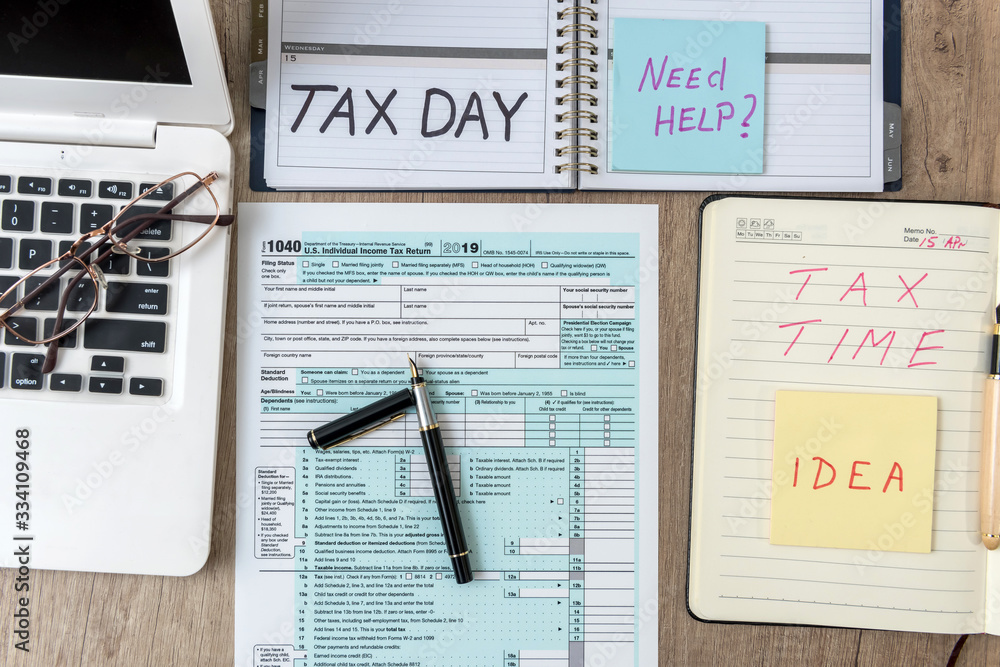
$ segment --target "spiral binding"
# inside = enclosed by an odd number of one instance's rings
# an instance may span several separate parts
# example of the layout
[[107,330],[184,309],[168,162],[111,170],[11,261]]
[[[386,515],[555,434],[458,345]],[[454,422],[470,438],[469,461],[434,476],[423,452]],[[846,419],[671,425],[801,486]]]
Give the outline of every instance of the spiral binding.
[[[556,16],[559,21],[568,23],[557,28],[556,35],[568,40],[556,46],[556,53],[569,56],[557,64],[557,69],[568,74],[557,80],[555,85],[568,91],[556,96],[556,104],[561,107],[570,106],[569,110],[556,114],[556,120],[561,123],[569,123],[570,127],[556,131],[556,138],[560,140],[597,141],[598,131],[582,124],[597,124],[597,114],[586,107],[597,107],[598,99],[596,95],[585,90],[595,90],[598,85],[597,79],[590,75],[598,70],[597,60],[598,48],[592,40],[597,37],[597,11],[585,4],[595,5],[598,0],[573,0],[573,4],[557,12]],[[573,161],[555,165],[556,174],[571,171],[583,171],[596,174],[599,170],[596,164],[584,159],[598,157],[598,151],[595,146],[577,143],[555,149],[558,157],[570,156]]]

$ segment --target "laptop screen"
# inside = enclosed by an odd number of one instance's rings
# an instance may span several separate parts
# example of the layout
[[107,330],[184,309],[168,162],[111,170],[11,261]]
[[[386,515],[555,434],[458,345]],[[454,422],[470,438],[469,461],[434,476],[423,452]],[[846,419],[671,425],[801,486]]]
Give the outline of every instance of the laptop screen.
[[126,2],[79,0],[1,0],[0,5],[0,75],[48,77],[126,82],[190,85],[191,79],[170,0],[141,0]]

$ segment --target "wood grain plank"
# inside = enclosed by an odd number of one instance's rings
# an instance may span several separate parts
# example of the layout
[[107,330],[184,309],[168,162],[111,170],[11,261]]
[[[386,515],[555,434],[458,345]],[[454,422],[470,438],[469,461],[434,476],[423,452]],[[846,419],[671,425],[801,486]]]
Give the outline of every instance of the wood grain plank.
[[[546,192],[524,193],[257,193],[249,190],[247,165],[251,152],[247,90],[250,1],[212,0],[213,10],[234,106],[235,128],[231,138],[236,154],[236,201],[343,201],[514,202],[526,205],[548,201],[579,203],[654,203],[660,206],[660,476],[660,665],[944,665],[955,643],[955,636],[823,628],[702,623],[687,614],[686,600],[697,263],[697,210],[706,193],[642,193]],[[249,509],[249,499],[235,498],[235,349],[245,332],[235,318],[236,255],[232,256],[224,364],[223,395],[211,554],[205,568],[191,577],[173,578],[54,572],[31,572],[31,653],[14,649],[15,570],[0,570],[0,663],[7,665],[232,665],[233,659],[235,517]],[[1000,125],[997,73],[1000,69],[1000,10],[989,0],[910,0],[903,2],[903,191],[894,198],[983,201],[1000,199],[1000,157],[996,151]],[[973,636],[966,642],[957,665],[998,665],[1000,637]]]

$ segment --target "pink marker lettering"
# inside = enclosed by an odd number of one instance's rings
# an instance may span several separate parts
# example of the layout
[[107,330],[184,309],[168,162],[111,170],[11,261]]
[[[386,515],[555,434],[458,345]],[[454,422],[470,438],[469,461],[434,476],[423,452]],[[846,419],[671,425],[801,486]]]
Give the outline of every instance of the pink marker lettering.
[[[839,299],[843,301],[848,294],[853,291],[858,291],[862,292],[862,301],[863,305],[867,306],[866,299],[866,294],[867,292],[865,284],[864,272],[861,272],[852,284]],[[861,286],[859,289],[856,286],[860,280]]]
[[919,352],[928,350],[943,349],[943,346],[930,346],[924,347],[923,344],[925,338],[931,335],[943,333],[944,330],[925,331],[921,336],[920,340],[911,357],[908,364],[908,368],[924,365],[933,365],[938,363],[934,361],[914,362],[915,357]]
[[902,295],[897,300],[897,304],[907,296],[911,298],[915,307],[920,307],[913,294],[913,289],[921,283],[929,275],[925,273],[911,286],[906,283],[905,278],[904,280],[900,274],[898,277],[906,289]]

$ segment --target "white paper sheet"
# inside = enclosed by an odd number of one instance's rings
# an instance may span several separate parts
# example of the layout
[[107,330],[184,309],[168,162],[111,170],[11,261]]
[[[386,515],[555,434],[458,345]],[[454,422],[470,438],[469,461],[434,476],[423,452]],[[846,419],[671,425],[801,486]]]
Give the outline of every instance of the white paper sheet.
[[[239,366],[237,488],[236,664],[260,667],[306,657],[310,666],[335,664],[488,667],[511,665],[653,665],[657,649],[657,214],[654,206],[243,204],[240,208]],[[443,434],[476,578],[467,586],[454,583],[413,414],[328,453],[307,446],[306,431],[408,385],[407,353],[423,371]]]

